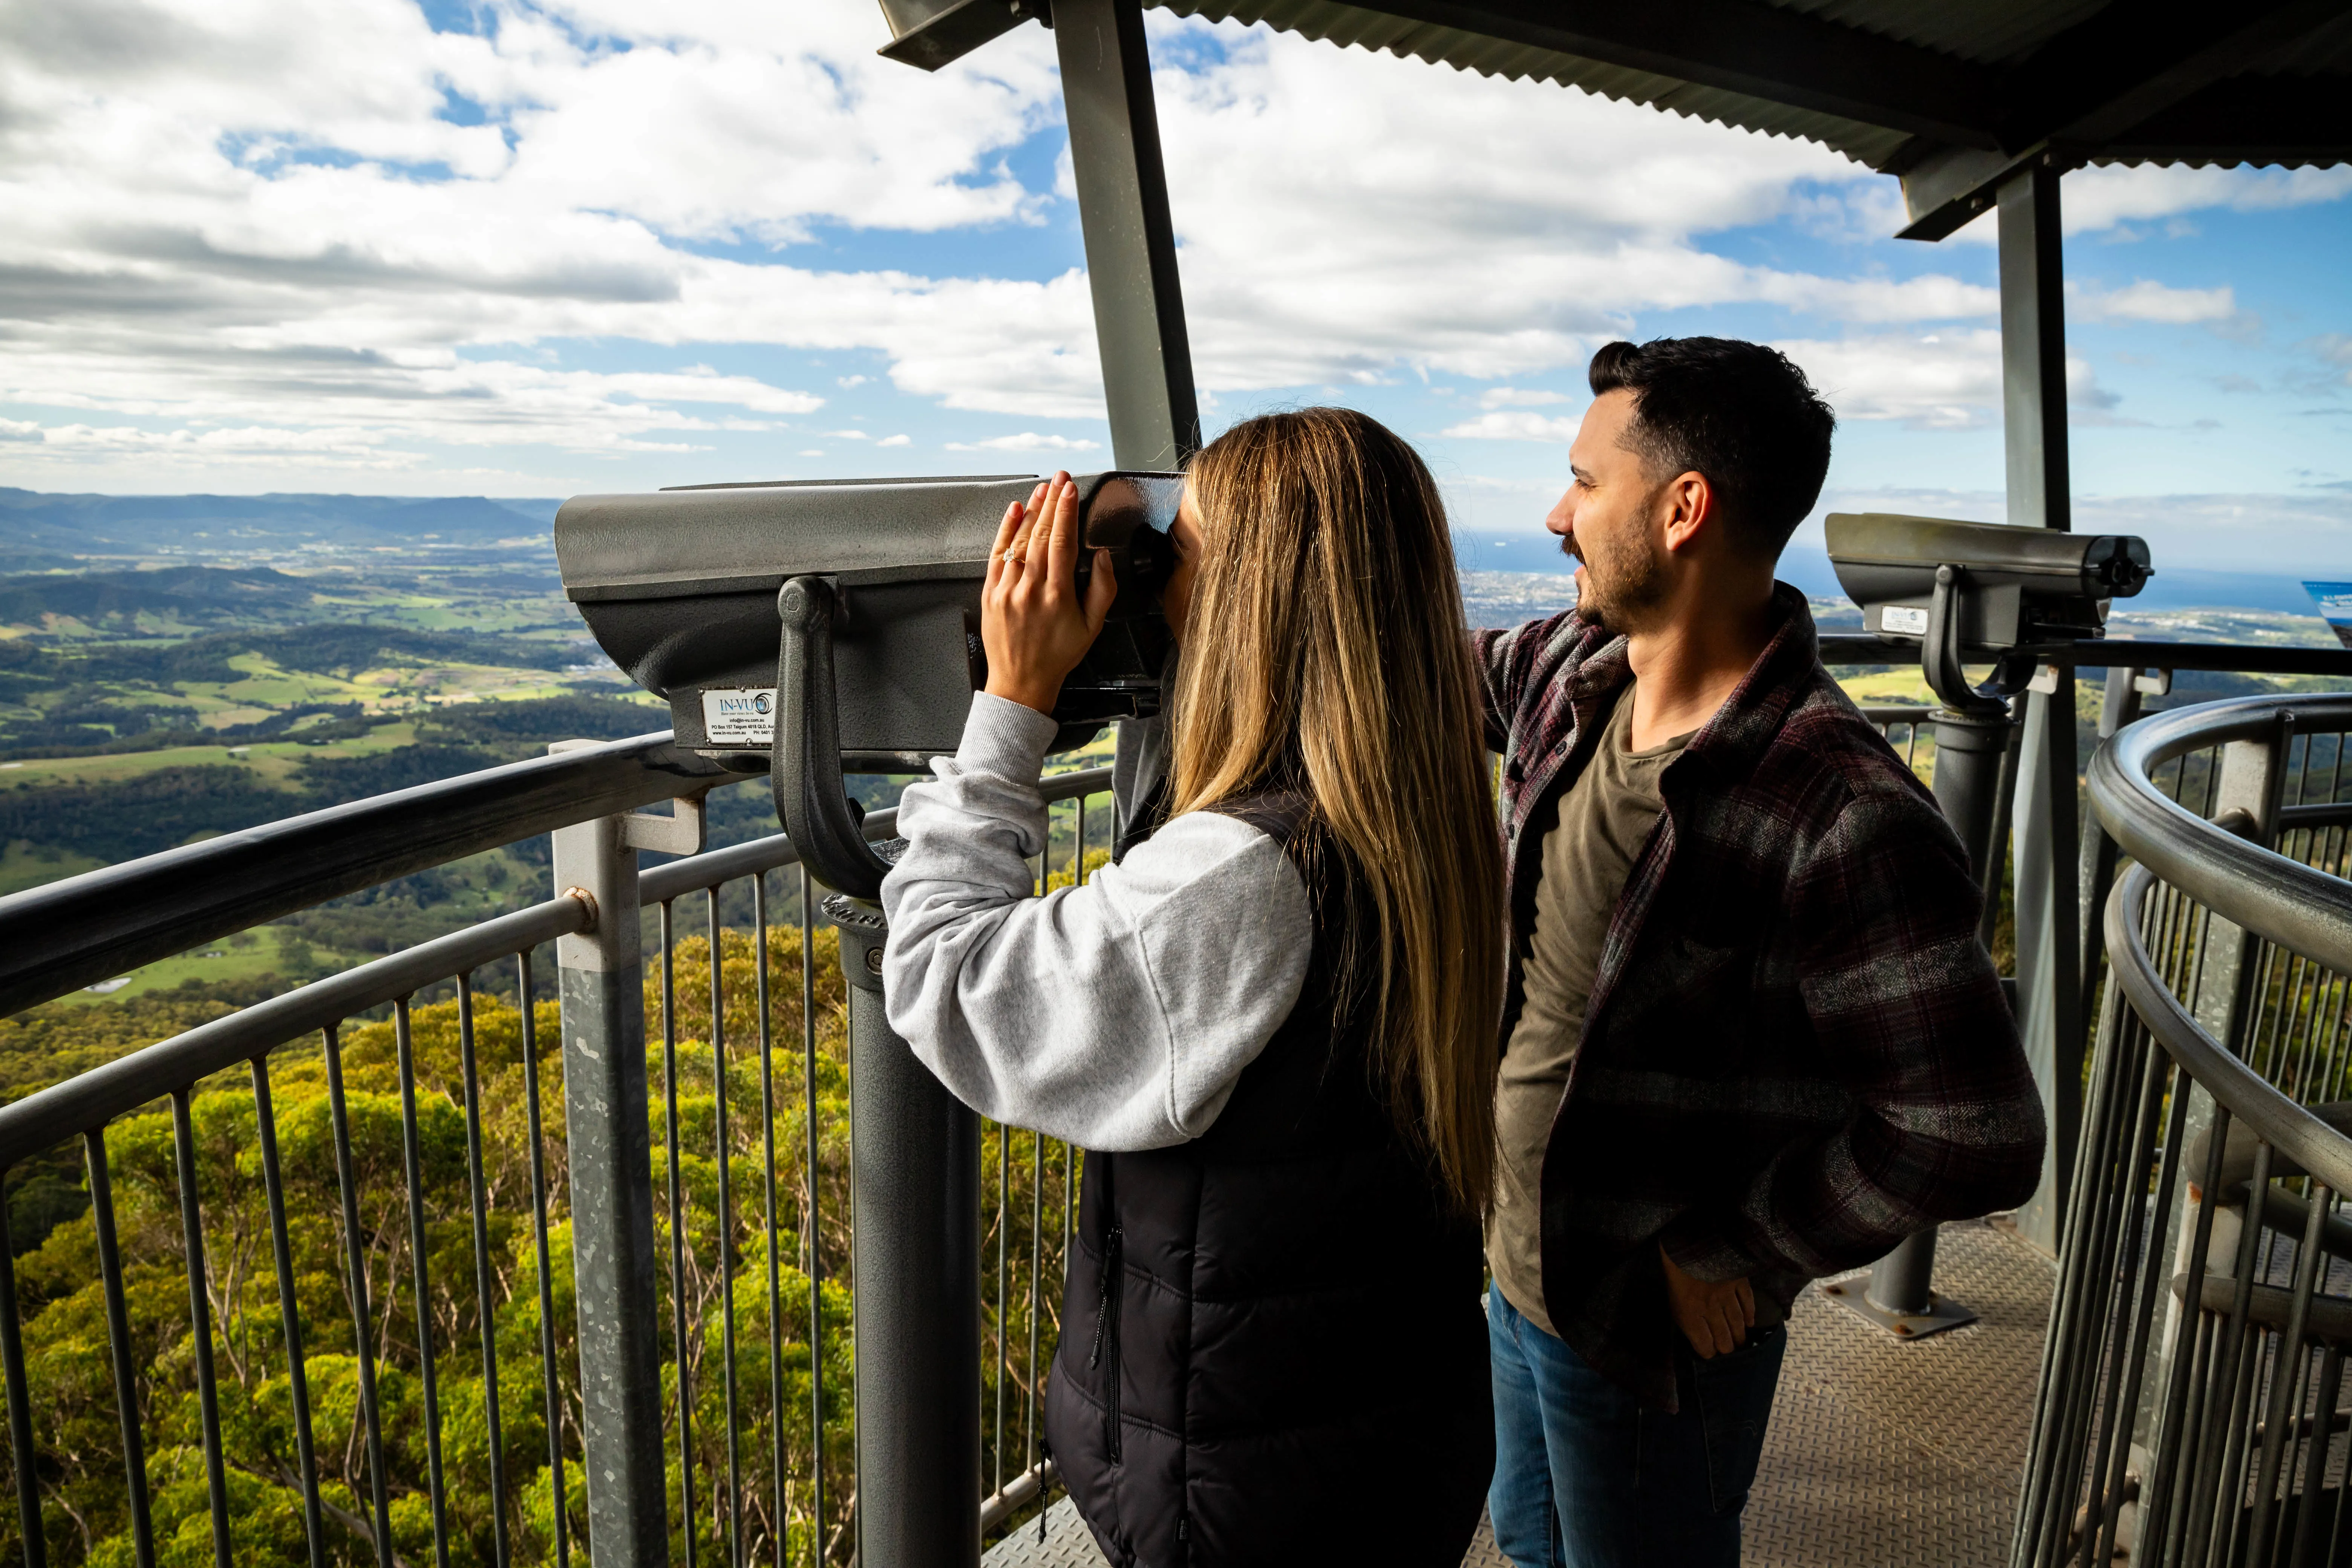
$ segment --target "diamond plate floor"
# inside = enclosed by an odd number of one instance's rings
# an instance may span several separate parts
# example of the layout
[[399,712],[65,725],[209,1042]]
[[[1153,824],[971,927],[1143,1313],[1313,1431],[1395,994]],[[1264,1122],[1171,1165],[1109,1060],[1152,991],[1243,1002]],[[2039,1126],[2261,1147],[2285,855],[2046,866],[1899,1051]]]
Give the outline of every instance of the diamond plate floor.
[[[1979,1221],[1946,1226],[1939,1236],[1936,1279],[1938,1289],[1980,1312],[1978,1323],[1913,1343],[1893,1341],[1814,1290],[1800,1298],[1759,1474],[1746,1516],[1745,1563],[1761,1568],[1831,1563],[1908,1568],[1998,1568],[2005,1563],[2053,1274],[2049,1261],[1994,1226]],[[990,1568],[1103,1568],[1103,1559],[1066,1498],[1047,1511],[1044,1542],[1034,1521],[988,1552]],[[1508,1568],[1482,1525],[1464,1568]]]

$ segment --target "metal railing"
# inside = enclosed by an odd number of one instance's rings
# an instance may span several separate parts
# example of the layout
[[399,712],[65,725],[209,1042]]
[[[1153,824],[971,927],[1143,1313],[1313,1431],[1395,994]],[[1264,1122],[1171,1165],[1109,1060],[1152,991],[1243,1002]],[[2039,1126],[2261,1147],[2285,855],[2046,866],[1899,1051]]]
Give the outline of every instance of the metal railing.
[[[677,825],[615,809],[707,788],[715,773],[649,736],[341,807],[326,857],[308,819],[258,830],[239,853],[196,846],[242,885],[236,919],[332,896],[362,863],[415,869],[425,854],[466,853],[555,827],[558,897],[277,996],[0,1108],[0,1170],[78,1140],[87,1166],[97,1290],[65,1291],[20,1321],[16,1259],[0,1211],[0,1343],[23,1559],[214,1560],[217,1563],[569,1563],[584,1522],[600,1561],[814,1563],[854,1555],[856,1479],[848,1442],[846,1048],[806,870],[799,871],[797,932],[772,929],[769,876],[799,867],[782,834],[637,871],[632,843],[676,843]],[[985,1237],[983,1527],[997,1528],[1048,1494],[1038,1404],[1076,1195],[1076,1151],[1016,1129],[994,1127]],[[128,921],[106,903],[163,874],[137,862],[0,903],[0,927],[27,928],[26,902],[80,941],[110,918],[110,954],[224,935],[225,915],[156,909]],[[1108,789],[1107,768],[1045,779],[1048,802],[1067,803],[1069,868],[1038,882],[1084,879],[1088,798]],[[638,1011],[639,908],[655,911],[658,1039]],[[68,1432],[36,1429],[35,1390],[74,1403]],[[113,1447],[90,1444],[97,1378],[110,1385]],[[86,962],[45,984],[18,965],[16,1000],[82,982]],[[119,1512],[89,1510],[91,1485],[120,1471]],[[722,921],[722,895],[750,889],[750,930]],[[558,942],[554,1009],[536,950]],[[552,796],[569,789],[593,816],[573,821]],[[698,936],[680,935],[679,903],[698,906]],[[425,1005],[418,993],[453,981],[455,999]],[[876,812],[865,831],[887,837],[896,813]],[[185,877],[189,850],[153,858]],[[503,819],[491,798],[520,779]]]
[[2352,883],[2346,880],[2352,782],[2344,775],[2352,696],[2232,700],[2165,713],[2126,728],[2094,757],[2089,782],[2094,806],[2133,866],[2105,903],[2109,968],[2012,1553],[2013,1563],[2335,1563],[2352,1558],[2352,1510],[2344,1508],[2345,1356],[2352,1345],[2352,1218],[2340,1212],[2352,1173]]

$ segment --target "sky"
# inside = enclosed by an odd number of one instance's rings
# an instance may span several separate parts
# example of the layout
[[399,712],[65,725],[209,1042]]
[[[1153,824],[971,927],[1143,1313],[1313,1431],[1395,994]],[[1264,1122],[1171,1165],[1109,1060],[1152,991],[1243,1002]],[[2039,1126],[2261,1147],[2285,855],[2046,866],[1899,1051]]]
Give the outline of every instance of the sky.
[[[873,0],[0,0],[0,483],[53,491],[560,496],[717,480],[1092,468],[1110,461],[1050,35],[1029,24],[934,76],[877,58],[888,32]],[[1591,352],[1611,339],[1710,332],[1776,342],[1813,377],[1843,418],[1824,507],[2002,517],[1995,260],[1990,217],[1936,246],[1899,241],[1896,183],[1829,152],[1562,89],[1154,12],[1149,26],[1184,297],[1208,430],[1266,408],[1346,402],[1389,422],[1429,457],[1461,529],[1514,562],[1562,485]],[[2063,182],[2076,525],[2147,533],[2163,567],[2352,576],[2352,169],[2084,169]]]

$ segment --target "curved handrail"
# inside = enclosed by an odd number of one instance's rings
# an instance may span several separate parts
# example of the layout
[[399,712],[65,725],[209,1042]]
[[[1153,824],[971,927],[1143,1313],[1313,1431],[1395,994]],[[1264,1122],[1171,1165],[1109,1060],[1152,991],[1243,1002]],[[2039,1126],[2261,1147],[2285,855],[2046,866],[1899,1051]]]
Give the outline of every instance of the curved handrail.
[[2205,1031],[2166,985],[2142,940],[2140,912],[2158,879],[2145,864],[2134,867],[2114,889],[2105,912],[2105,936],[2116,980],[2137,1016],[2174,1060],[2238,1121],[2249,1125],[2256,1135],[2337,1193],[2352,1191],[2352,1140],[2280,1091]]
[[593,817],[620,812],[750,777],[675,746],[667,731],[491,768],[265,824],[0,898],[0,1015],[14,1013],[119,973],[319,902]]
[[[0,1107],[0,1169],[209,1076],[370,1008],[413,994],[421,988],[585,928],[593,917],[581,898],[569,893],[452,932],[249,1006],[135,1051]],[[650,906],[732,880],[792,865],[800,860],[786,835],[778,834],[647,868],[638,878],[640,905]],[[1099,766],[1045,777],[1039,791],[1048,805],[1107,791],[1112,784],[1112,769]],[[869,840],[887,837],[895,831],[896,809],[870,814],[862,827]]]
[[2146,717],[2117,733],[2095,753],[2088,773],[2089,793],[2103,825],[2123,849],[2164,881],[2242,928],[2338,971],[2352,971],[2352,883],[2272,851],[2207,821],[2160,794],[2151,780],[2154,770],[2181,754],[2235,741],[2278,742],[2295,732],[2337,733],[2352,729],[2352,695],[2236,698]]

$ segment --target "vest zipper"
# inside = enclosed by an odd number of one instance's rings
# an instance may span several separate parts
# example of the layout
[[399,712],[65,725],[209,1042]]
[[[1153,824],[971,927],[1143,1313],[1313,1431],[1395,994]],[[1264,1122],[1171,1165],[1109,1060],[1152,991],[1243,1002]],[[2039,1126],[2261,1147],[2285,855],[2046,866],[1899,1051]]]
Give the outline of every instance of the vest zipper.
[[1120,1462],[1120,1373],[1119,1324],[1123,1265],[1123,1228],[1114,1225],[1106,1236],[1097,1325],[1088,1363],[1090,1371],[1099,1366],[1108,1349],[1110,1371],[1104,1388],[1108,1456],[1113,1464]]

